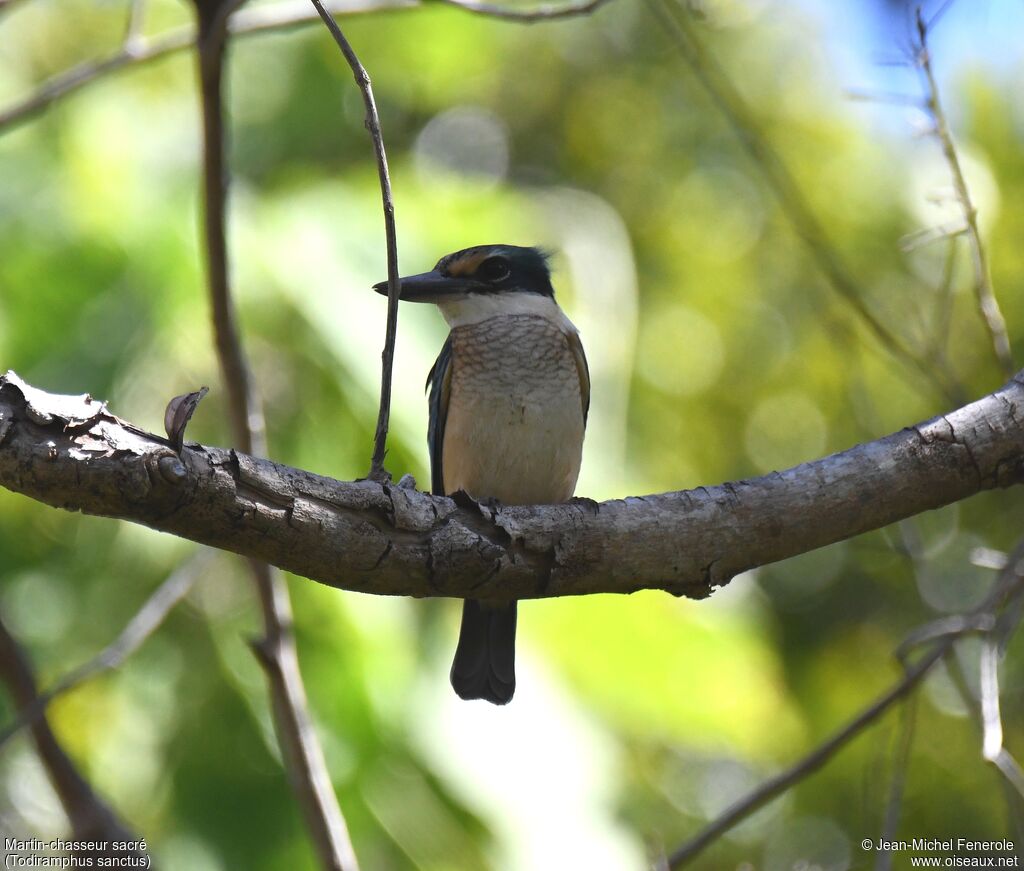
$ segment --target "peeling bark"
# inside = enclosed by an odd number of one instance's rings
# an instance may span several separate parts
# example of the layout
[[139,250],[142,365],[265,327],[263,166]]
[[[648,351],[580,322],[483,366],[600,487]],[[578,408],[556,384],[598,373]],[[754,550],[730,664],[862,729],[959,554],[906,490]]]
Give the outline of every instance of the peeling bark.
[[983,490],[1012,486],[1024,480],[1024,371],[998,391],[960,409],[849,450],[762,477],[710,487],[596,503],[582,498],[565,505],[493,508],[462,498],[435,497],[401,486],[364,481],[343,482],[233,451],[188,442],[177,455],[167,440],[124,422],[91,397],[58,396],[32,388],[12,373],[0,378],[0,485],[56,507],[124,519],[273,564],[280,568],[339,588],[382,595],[439,596],[503,600],[656,589],[700,599],[744,570],[793,556],[965,498]]

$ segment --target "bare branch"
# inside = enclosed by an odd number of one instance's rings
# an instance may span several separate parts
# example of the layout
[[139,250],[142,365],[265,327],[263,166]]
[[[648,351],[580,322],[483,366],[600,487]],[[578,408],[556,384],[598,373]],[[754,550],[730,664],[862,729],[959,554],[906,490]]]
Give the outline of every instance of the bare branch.
[[[123,69],[149,63],[191,47],[196,44],[197,32],[194,27],[182,27],[151,38],[137,37],[124,43],[119,50],[105,58],[87,61],[50,78],[29,95],[0,110],[0,132],[31,117],[64,97],[69,96],[96,80]],[[317,17],[303,0],[294,0],[235,12],[229,19],[229,32],[234,36],[246,36],[288,30],[313,23]],[[326,5],[336,15],[354,15],[414,8],[420,5],[419,0],[334,0]]]
[[0,732],[0,748],[21,729],[38,721],[52,701],[102,672],[115,669],[141,647],[144,643],[163,622],[176,605],[189,591],[211,561],[210,554],[204,552],[190,560],[171,574],[145,602],[115,639],[92,658],[57,681],[51,688],[36,696],[32,704],[23,708],[13,722]]
[[916,11],[916,17],[919,42],[917,57],[926,85],[926,105],[934,121],[936,135],[951,173],[957,198],[961,208],[971,251],[976,299],[980,316],[988,333],[995,359],[1006,377],[1011,376],[1015,368],[1005,322],[992,285],[986,251],[979,231],[976,208],[972,200],[941,102],[938,86],[932,68],[930,51],[927,42],[930,23],[934,23],[949,6],[945,6],[926,24],[919,6]]
[[932,30],[940,20],[949,10],[956,1],[957,0],[946,0],[942,4],[933,14],[928,20],[925,26],[928,31]]
[[[669,863],[672,868],[684,867],[718,838],[788,789],[819,769],[851,740],[862,732],[895,703],[908,696],[935,665],[952,652],[959,635],[955,633],[941,636],[916,664],[905,666],[904,677],[830,738],[792,766],[769,780],[730,807],[696,836],[670,855]],[[1020,570],[1024,562],[1024,538],[1018,544],[1012,557],[982,604],[967,617],[975,620],[984,616],[994,617],[996,612],[1009,606],[1024,593],[1024,574]],[[1016,762],[1011,758],[1002,760],[1012,779]],[[1006,775],[1003,765],[998,767]]]
[[[1016,814],[1019,801],[1024,795],[1024,772],[1004,745],[1000,703],[998,664],[1009,638],[1015,631],[1024,599],[1024,539],[1008,554],[978,548],[971,558],[972,564],[996,568],[1000,573],[988,599],[992,606],[987,610],[981,609],[971,614],[943,618],[918,629],[907,637],[897,650],[896,656],[903,662],[910,648],[928,640],[945,636],[951,639],[974,633],[982,635],[980,666],[980,705],[976,704],[968,685],[962,662],[951,654],[948,659],[951,666],[949,672],[965,706],[975,719],[982,736],[982,756],[1002,775],[1011,814]],[[921,558],[919,543],[905,535],[909,552],[916,565]]]
[[382,367],[380,401],[369,479],[377,481],[389,481],[390,477],[384,467],[392,388],[392,375],[397,325],[398,303],[400,289],[394,207],[386,154],[370,77],[335,20],[325,9],[319,0],[311,0],[344,56],[353,73],[354,79],[362,94],[366,113],[365,125],[372,139],[376,159],[383,206],[387,255],[388,297],[385,344],[382,354]]
[[369,481],[344,483],[233,451],[187,443],[178,457],[163,438],[124,424],[97,401],[41,393],[10,374],[0,379],[0,485],[56,506],[126,519],[272,563],[287,570],[341,588],[386,595],[451,596],[495,601],[655,588],[700,598],[742,571],[829,544],[989,489],[1024,481],[1024,372],[1003,388],[963,408],[852,449],[781,472],[724,485],[600,503],[580,499],[566,505],[491,508]]
[[[984,725],[980,708],[968,680],[963,661],[952,652],[946,657],[947,675],[960,698],[965,710],[977,727],[982,740],[984,740]],[[1024,803],[1019,792],[1015,789],[1011,780],[1004,776],[997,766],[993,766],[1006,800],[1007,811],[1009,819],[1020,832],[1024,823]]]
[[1000,695],[998,671],[1000,655],[998,641],[994,638],[988,638],[983,642],[980,665],[981,716],[983,732],[982,756],[996,767],[1011,787],[1024,797],[1024,771],[1004,745],[1002,719],[1000,709]]
[[331,871],[358,871],[359,867],[346,824],[330,779],[322,748],[313,725],[291,628],[292,616],[290,600],[284,580],[278,571],[263,561],[251,561],[261,599],[265,625],[264,637],[253,642],[252,647],[267,677],[278,740],[284,757],[284,768],[302,809],[322,866]]
[[1000,655],[1005,655],[1007,646],[1017,630],[1024,614],[1024,596],[1020,596],[1013,599],[1004,612],[1000,616],[995,631],[999,646]]
[[129,11],[126,21],[123,45],[131,45],[141,36],[144,21],[146,0],[130,0]]
[[754,113],[725,72],[703,45],[686,11],[677,0],[647,0],[648,5],[659,19],[697,80],[734,130],[743,148],[764,177],[785,215],[831,286],[850,307],[888,353],[902,362],[950,401],[961,401],[959,388],[946,373],[938,371],[885,324],[867,305],[858,283],[848,270],[787,166],[763,133]]
[[980,662],[980,679],[981,709],[983,733],[983,745],[982,754],[985,759],[991,761],[996,758],[1003,746],[1003,733],[999,699],[998,658],[998,648],[990,639],[982,643]]
[[[149,38],[139,35],[136,18],[131,18],[124,43],[117,51],[107,57],[87,61],[53,76],[28,95],[0,110],[0,132],[37,114],[63,98],[72,95],[93,81],[124,69],[150,63],[195,45],[197,34],[193,27],[183,27]],[[231,36],[242,37],[271,32],[285,31],[313,23],[319,17],[304,0],[286,0],[270,5],[238,10],[228,19]],[[496,5],[465,0],[441,0],[466,11],[521,23],[529,23],[580,16],[593,12],[610,0],[590,0],[577,4],[542,6],[532,10],[518,10]],[[331,15],[348,16],[412,9],[424,5],[423,0],[329,0],[322,5]],[[5,11],[21,0],[0,0],[0,13]]]
[[[1006,778],[1008,784],[1024,798],[1024,774],[1018,762],[1002,742],[1002,716],[999,710],[999,660],[1001,656],[999,649],[999,638],[989,637],[982,643],[981,654],[981,697],[982,755],[990,763]],[[1017,602],[1023,601],[1018,592]],[[1021,577],[1018,573],[1017,578],[1020,583]]]
[[1004,747],[1000,747],[999,751],[990,761],[996,766],[1011,788],[1015,790],[1020,796],[1024,797],[1024,770],[1014,757]]
[[[39,756],[69,819],[75,839],[113,842],[138,841],[138,836],[131,832],[104,801],[96,794],[58,742],[46,720],[43,716],[33,723],[32,732]],[[35,677],[29,659],[0,618],[0,679],[7,688],[17,707],[23,710],[31,709],[36,704],[37,696]],[[117,855],[123,859],[128,853],[122,852]]]
[[[951,651],[946,660],[947,676],[959,696],[965,710],[977,727],[983,740],[984,734],[984,727],[978,703],[968,681],[963,661]],[[1019,794],[1008,779],[1004,777],[1000,771],[995,769],[1006,800],[1008,817],[1020,832],[1024,822],[1024,805]]]
[[955,238],[950,238],[947,243],[946,255],[944,259],[942,272],[938,288],[938,308],[932,340],[932,358],[941,361],[946,361],[954,304],[954,277],[958,247]]
[[516,23],[529,24],[560,19],[589,15],[611,0],[586,0],[586,2],[543,5],[530,9],[517,9],[506,6],[472,0],[442,0],[445,4],[457,7],[471,13],[498,18]]
[[226,239],[226,204],[228,180],[225,163],[225,135],[222,104],[222,84],[225,46],[228,34],[224,22],[226,4],[209,4],[197,0],[196,7],[200,10],[198,46],[203,128],[203,214],[204,242],[213,328],[217,354],[230,406],[230,419],[233,439],[242,451],[266,454],[265,423],[260,403],[254,392],[238,333],[235,312],[230,293]]
[[858,89],[847,89],[844,94],[848,99],[855,102],[882,103],[886,104],[924,108],[922,98],[897,92],[875,91],[870,91]]
[[[1011,815],[1015,813],[1017,800],[1024,796],[1024,771],[1003,744],[998,667],[1008,641],[1016,629],[1024,599],[1024,539],[1009,553],[978,549],[970,556],[973,564],[996,568],[999,576],[988,598],[990,608],[938,620],[917,629],[902,642],[896,652],[897,658],[904,662],[911,648],[932,639],[946,637],[952,640],[968,634],[980,634],[982,638],[980,665],[980,705],[976,705],[968,686],[962,662],[950,654],[950,674],[967,708],[974,717],[982,734],[982,756],[1004,777],[1004,789],[1017,791],[1017,799],[1008,794]],[[909,524],[903,524],[908,550],[916,565],[922,557],[919,542],[910,537]]]
[[950,224],[918,230],[908,234],[900,239],[900,248],[904,253],[908,253],[936,242],[947,241],[951,243],[958,237],[967,233],[967,227],[959,220]]
[[792,766],[766,782],[730,807],[697,835],[669,856],[669,866],[674,869],[685,866],[718,838],[791,787],[819,769],[847,744],[873,723],[895,703],[906,697],[942,658],[954,642],[949,638],[940,642],[906,673],[904,677],[834,735]]
[[50,78],[29,95],[0,111],[0,132],[38,113],[60,98],[74,93],[90,82],[132,64],[142,64],[162,57],[185,48],[192,43],[194,36],[191,30],[172,31],[162,38],[145,42],[143,46],[128,48],[123,47],[114,54],[106,58],[87,61]]
[[[204,247],[216,347],[230,406],[230,419],[235,442],[246,452],[266,453],[265,425],[259,399],[255,392],[237,329],[229,280],[226,235],[226,202],[228,185],[222,88],[229,16],[240,0],[195,0],[198,22],[197,44],[203,127],[203,187]],[[358,871],[358,863],[326,767],[323,752],[312,725],[291,629],[291,607],[286,586],[280,573],[262,561],[250,560],[250,570],[259,596],[264,620],[264,636],[254,647],[267,675],[276,730],[288,778],[302,811],[322,866],[331,871]]]
[[933,641],[949,638],[960,638],[965,636],[990,633],[996,624],[995,617],[990,613],[971,615],[954,615],[930,622],[917,628],[907,635],[896,649],[895,655],[898,660],[905,664],[909,661],[910,653],[917,648]]

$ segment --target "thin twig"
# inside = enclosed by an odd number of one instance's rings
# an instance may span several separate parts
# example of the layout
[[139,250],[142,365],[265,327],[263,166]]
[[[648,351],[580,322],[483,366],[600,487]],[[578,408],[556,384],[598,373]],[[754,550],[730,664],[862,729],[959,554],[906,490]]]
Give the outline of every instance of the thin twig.
[[232,432],[236,447],[247,453],[266,454],[266,435],[262,407],[254,393],[238,332],[235,311],[230,292],[226,235],[226,198],[228,178],[225,164],[226,150],[222,103],[222,81],[227,30],[218,19],[224,17],[225,5],[218,5],[216,16],[201,12],[207,5],[197,2],[200,12],[198,45],[203,121],[204,247],[217,354],[229,402]]
[[[187,25],[150,38],[140,37],[123,44],[116,52],[105,58],[87,61],[55,75],[40,85],[30,94],[0,111],[0,132],[38,113],[64,97],[70,96],[95,80],[128,67],[140,66],[192,47],[196,43],[197,33],[194,27]],[[305,0],[296,0],[236,11],[229,19],[229,30],[232,35],[240,37],[288,30],[315,22],[318,16],[309,10]],[[336,14],[352,15],[414,8],[420,5],[419,0],[333,0],[327,6]]]
[[978,227],[977,212],[964,176],[959,158],[941,102],[938,86],[932,68],[928,39],[929,28],[948,6],[940,10],[929,23],[925,22],[920,5],[915,9],[919,44],[916,54],[925,82],[927,107],[934,121],[935,133],[940,143],[942,152],[949,167],[957,197],[965,221],[972,259],[975,293],[979,314],[989,335],[994,357],[1004,374],[1016,372],[1005,322],[992,285],[986,251]]
[[[974,715],[982,735],[982,756],[1003,776],[1005,785],[1024,799],[1024,771],[1003,744],[1003,731],[1000,707],[998,664],[1005,651],[1005,647],[1016,628],[1024,598],[1024,538],[1010,554],[1003,554],[998,577],[988,597],[989,606],[972,614],[938,620],[916,631],[906,638],[897,650],[897,657],[904,657],[911,646],[944,633],[952,638],[975,633],[983,635],[980,662],[980,705],[976,706],[970,692],[959,660],[950,656],[955,666],[950,672],[965,705]],[[920,546],[905,536],[909,552],[915,563],[920,559]],[[909,524],[901,524],[904,530],[910,530]],[[1011,813],[1015,809],[1011,800]]]
[[1000,709],[1000,695],[998,671],[1000,654],[997,640],[990,638],[983,642],[980,663],[980,677],[981,709],[983,733],[982,752],[983,757],[995,766],[1017,792],[1024,798],[1024,775],[1019,764],[1004,746],[1002,719]]
[[[233,436],[240,450],[266,452],[263,418],[237,330],[229,280],[226,235],[226,202],[228,181],[222,88],[231,1],[196,0],[199,36],[197,42],[203,125],[204,239],[208,281],[216,346],[230,405]],[[357,871],[358,867],[347,828],[330,781],[323,752],[312,725],[291,628],[292,617],[288,592],[281,574],[263,562],[248,561],[261,603],[265,636],[254,644],[268,679],[275,725],[288,778],[301,808],[322,866],[333,871]]]
[[1000,655],[1005,655],[1006,649],[1024,616],[1024,565],[1024,543],[1006,556],[1006,560],[1000,577],[1005,579],[1005,586],[1011,591],[1006,606],[999,617],[994,631],[999,647]]
[[144,23],[146,0],[131,0],[125,28],[125,34],[121,44],[127,46],[134,44],[141,35]]
[[985,568],[1000,571],[1006,568],[1008,561],[1008,554],[1003,551],[997,549],[985,547],[976,547],[971,549],[969,556],[970,563],[975,566],[981,568]]
[[[671,854],[669,859],[670,868],[679,868],[692,860],[717,839],[776,797],[820,768],[850,741],[876,720],[890,707],[913,691],[934,666],[951,652],[960,635],[954,633],[940,636],[916,664],[905,666],[904,676],[843,728],[792,766],[769,780],[735,803],[694,837]],[[1016,598],[1024,594],[1024,538],[1017,545],[1009,561],[981,606],[974,610],[968,617],[976,618],[986,614],[992,616],[998,611],[1011,605]]]
[[954,304],[954,279],[958,247],[956,238],[949,238],[947,245],[947,249],[938,290],[939,295],[938,308],[932,344],[932,354],[937,360],[945,361],[947,357],[947,351],[951,329]]
[[[1024,596],[1024,539],[1021,539],[1007,556],[1006,563],[1000,571],[996,581],[986,600],[991,603],[987,609],[991,611],[1000,610],[1005,614],[1012,612],[1014,604]],[[996,632],[1006,631],[1001,617],[997,621]],[[979,612],[987,610],[983,607]]]
[[[1010,602],[999,618],[995,629],[995,633],[999,646],[1000,655],[1005,655],[1006,649],[1015,634],[1024,614],[1024,596],[1016,596]],[[1022,571],[1018,567],[1018,572]]]
[[898,92],[871,91],[860,89],[848,89],[844,92],[847,99],[856,102],[882,103],[923,108],[923,102],[921,97],[903,94]]
[[[94,791],[59,744],[44,715],[35,721],[31,728],[38,753],[71,824],[75,838],[85,840],[135,842],[137,838]],[[17,707],[23,710],[31,709],[37,701],[36,681],[30,662],[21,647],[0,618],[0,679],[6,686]]]
[[[915,731],[917,702],[917,696],[911,695],[903,704],[898,743],[894,754],[892,780],[880,840],[889,845],[896,840],[902,808],[903,797]],[[892,866],[892,849],[879,850],[876,859],[876,871],[889,871]]]
[[292,631],[292,612],[288,590],[281,573],[266,563],[249,561],[257,584],[264,618],[264,637],[253,642],[251,646],[268,679],[275,726],[287,776],[302,809],[322,866],[329,871],[360,871],[345,820],[332,785],[322,748],[313,725]]
[[[1002,559],[992,559],[992,554],[986,555],[990,563],[998,562],[999,575],[987,598],[988,605],[973,614],[936,621],[909,635],[897,651],[897,656],[905,655],[910,646],[943,632],[952,638],[975,632],[983,635],[980,662],[980,705],[975,705],[960,661],[954,656],[949,657],[955,667],[950,669],[950,673],[967,709],[972,713],[982,734],[982,756],[1002,775],[1005,788],[1016,792],[1017,796],[1007,795],[1011,813],[1019,813],[1019,800],[1024,797],[1024,771],[1003,744],[998,667],[1008,642],[1017,628],[1024,599],[1024,539],[1008,554],[995,553]],[[905,536],[910,554],[916,563],[920,558],[920,547]],[[911,527],[901,524],[906,531]]]
[[[0,132],[42,111],[61,99],[71,95],[97,79],[124,69],[150,63],[195,45],[196,31],[190,26],[174,29],[149,39],[134,31],[134,39],[126,39],[119,49],[108,57],[90,60],[55,75],[40,85],[31,93],[0,110]],[[319,18],[304,0],[286,0],[271,5],[237,10],[229,19],[229,30],[232,36],[240,37],[287,30],[310,24]],[[468,12],[523,23],[528,23],[584,15],[597,9],[610,0],[592,0],[579,4],[543,6],[533,10],[515,10],[496,5],[455,0],[441,0]],[[425,0],[331,0],[323,5],[334,15],[349,16],[421,8]],[[0,0],[1,13],[24,0]]]
[[967,227],[959,220],[955,222],[935,227],[930,227],[914,231],[903,236],[899,241],[899,246],[902,252],[909,253],[918,249],[934,243],[944,241],[955,242],[956,238],[967,233]]
[[996,766],[1007,782],[1020,796],[1024,798],[1024,769],[1004,746],[999,751],[991,761]]
[[933,621],[915,629],[905,637],[895,651],[896,658],[902,663],[907,663],[912,650],[925,644],[944,638],[957,638],[991,632],[996,624],[995,617],[990,613],[974,615],[955,615]]
[[650,871],[670,871],[667,857],[665,853],[663,845],[659,843],[651,848],[649,852],[653,853],[653,857],[650,863]]
[[[488,511],[482,526],[478,507],[416,491],[340,481],[211,445],[185,445],[178,462],[167,463],[168,438],[150,434],[111,413],[105,404],[85,397],[57,396],[30,386],[12,372],[0,376],[0,486],[58,508],[67,508],[67,492],[75,492],[74,509],[88,514],[117,517],[198,542],[264,560],[293,573],[341,588],[379,595],[473,597],[498,601],[656,588],[701,598],[746,570],[812,550],[990,490],[1024,485],[1024,370],[1017,379],[969,405],[919,423],[911,422],[895,433],[786,470],[735,483],[595,503],[581,498],[569,506],[517,506]],[[556,572],[551,572],[549,545],[556,538],[564,543]],[[446,556],[443,573],[429,557],[440,547]],[[885,498],[863,500],[863,493],[885,493]],[[155,488],[139,487],[153,476]]]
[[982,754],[986,760],[993,761],[998,755],[1003,745],[1003,733],[999,699],[998,658],[998,649],[993,641],[986,639],[982,644],[980,663],[980,676],[979,685],[983,733]]
[[874,314],[865,302],[860,287],[848,270],[788,168],[762,131],[755,115],[728,76],[702,44],[686,11],[674,0],[647,0],[649,6],[665,27],[684,60],[711,100],[726,118],[753,162],[759,168],[783,211],[799,237],[804,241],[818,266],[832,287],[851,308],[884,348],[895,358],[901,361],[947,398],[954,399],[960,392],[955,384],[943,373],[938,372]]
[[518,23],[527,24],[582,16],[591,14],[611,0],[586,0],[586,2],[543,5],[530,9],[519,9],[473,0],[439,0],[447,5],[455,6],[468,12]]
[[387,257],[388,302],[385,343],[382,355],[382,368],[380,401],[369,479],[387,482],[391,476],[383,469],[390,412],[394,351],[397,327],[398,300],[400,291],[396,234],[394,216],[394,207],[386,154],[370,77],[332,15],[327,11],[319,0],[311,1],[339,47],[352,71],[355,81],[361,92],[366,112],[365,125],[372,139],[377,164],[384,216]]
[[23,708],[13,722],[0,731],[0,748],[21,729],[38,721],[54,700],[102,672],[115,669],[139,649],[163,622],[176,605],[189,591],[211,562],[211,553],[204,551],[174,571],[143,604],[114,640],[85,663],[67,673],[50,688],[39,694],[29,706]]
[[939,21],[950,9],[956,0],[946,0],[933,14],[927,22],[926,27],[927,30],[932,30]]
[[907,696],[942,658],[954,642],[951,637],[940,641],[896,683],[856,717],[831,737],[789,768],[767,781],[734,804],[706,827],[695,837],[681,846],[669,856],[669,866],[674,869],[682,867],[693,859],[718,838],[782,793],[820,768],[848,743],[876,720],[895,703]]
[[[977,727],[984,743],[985,730],[982,713],[968,682],[963,662],[951,652],[946,661],[947,673],[953,686],[956,690],[966,711]],[[1021,793],[1015,788],[1012,778],[1007,778],[998,765],[993,764],[1006,800],[1008,814],[1013,824],[1019,829],[1024,821],[1022,814],[1024,810]]]
[[17,5],[26,1],[24,0],[0,0],[0,15],[10,11],[12,9]]

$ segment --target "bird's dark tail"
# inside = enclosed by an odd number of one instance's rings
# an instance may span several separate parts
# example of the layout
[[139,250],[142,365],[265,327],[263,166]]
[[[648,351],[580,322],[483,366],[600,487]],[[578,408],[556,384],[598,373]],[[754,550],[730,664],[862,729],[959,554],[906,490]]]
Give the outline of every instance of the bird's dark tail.
[[464,603],[460,634],[450,674],[451,685],[462,699],[484,699],[494,704],[503,705],[511,701],[515,688],[515,638],[517,614],[517,603],[493,606],[467,599]]

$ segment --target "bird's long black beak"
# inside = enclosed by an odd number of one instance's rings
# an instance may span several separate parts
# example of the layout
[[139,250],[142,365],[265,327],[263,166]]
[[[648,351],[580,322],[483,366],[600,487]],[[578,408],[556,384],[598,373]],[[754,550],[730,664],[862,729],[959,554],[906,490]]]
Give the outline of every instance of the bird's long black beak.
[[[442,297],[468,292],[475,287],[477,283],[469,279],[444,275],[436,270],[402,278],[399,299],[414,302],[435,302]],[[372,286],[375,291],[386,296],[388,292],[388,281],[383,281]]]

